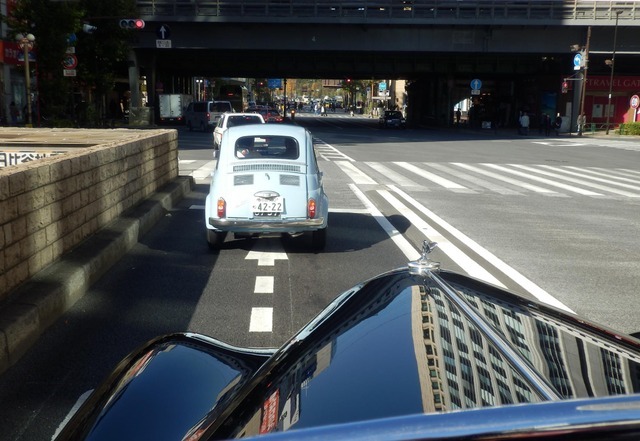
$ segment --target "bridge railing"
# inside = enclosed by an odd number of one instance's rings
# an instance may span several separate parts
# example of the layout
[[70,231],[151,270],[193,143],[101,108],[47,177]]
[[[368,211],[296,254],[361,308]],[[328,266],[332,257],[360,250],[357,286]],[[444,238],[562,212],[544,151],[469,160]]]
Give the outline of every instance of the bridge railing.
[[231,18],[241,20],[269,17],[275,19],[292,18],[304,18],[324,20],[334,18],[344,18],[351,21],[392,19],[397,20],[431,21],[446,24],[462,21],[495,22],[534,20],[542,22],[573,22],[583,25],[585,21],[599,21],[606,25],[606,21],[616,20],[616,11],[620,11],[619,21],[628,21],[640,18],[640,3],[635,1],[571,0],[539,0],[535,1],[519,0],[504,1],[496,0],[467,0],[463,1],[423,0],[352,0],[348,1],[310,0],[138,0],[137,4],[140,14],[144,16],[172,16],[176,17],[203,16]]

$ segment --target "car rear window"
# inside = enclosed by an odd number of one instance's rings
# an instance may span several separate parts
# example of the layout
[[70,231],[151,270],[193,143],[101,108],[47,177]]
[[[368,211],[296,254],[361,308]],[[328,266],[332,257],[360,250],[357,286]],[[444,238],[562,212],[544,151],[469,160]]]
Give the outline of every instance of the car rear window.
[[230,103],[226,102],[212,102],[214,103],[210,103],[210,111],[215,112],[224,112],[231,111],[232,109]]
[[300,155],[300,150],[299,145],[296,139],[292,137],[282,136],[249,136],[240,138],[236,141],[235,148],[235,154],[237,158],[242,159],[271,158],[269,159],[298,159]]
[[231,127],[240,125],[251,124],[257,124],[262,123],[262,119],[258,116],[253,116],[246,115],[242,116],[228,116],[227,127]]
[[193,103],[193,111],[198,112],[202,112],[206,111],[206,103],[202,102],[195,102],[197,103]]

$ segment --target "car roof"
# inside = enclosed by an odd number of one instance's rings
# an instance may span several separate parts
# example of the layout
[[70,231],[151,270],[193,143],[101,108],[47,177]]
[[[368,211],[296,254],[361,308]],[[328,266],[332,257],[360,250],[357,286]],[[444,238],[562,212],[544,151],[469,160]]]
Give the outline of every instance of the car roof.
[[257,117],[255,116],[261,117],[260,113],[254,112],[225,112],[224,116],[229,117]]
[[246,125],[230,127],[226,136],[229,138],[239,138],[245,136],[257,135],[272,136],[289,136],[302,139],[306,136],[307,130],[302,127],[294,125],[284,124],[278,125],[266,124],[254,125]]

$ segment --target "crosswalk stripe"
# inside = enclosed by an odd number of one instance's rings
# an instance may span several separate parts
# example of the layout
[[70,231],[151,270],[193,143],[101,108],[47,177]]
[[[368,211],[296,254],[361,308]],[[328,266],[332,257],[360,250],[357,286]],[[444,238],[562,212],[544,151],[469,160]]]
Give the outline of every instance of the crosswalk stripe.
[[[628,197],[640,197],[640,194],[630,192],[618,189],[608,186],[562,176],[557,174],[550,174],[551,176],[555,176],[566,180],[595,188],[602,191],[606,191]],[[603,182],[608,184],[617,185],[626,188],[635,189],[640,191],[640,187],[621,183],[617,183],[610,180],[586,175],[583,173],[574,172],[567,170],[560,169],[555,171],[568,174],[572,176],[576,176],[598,182]],[[542,165],[541,167],[546,168],[551,166]]]
[[537,193],[550,194],[557,194],[557,192],[521,181],[489,171],[482,169],[478,167],[467,164],[459,163],[454,163],[456,166],[467,169],[494,179],[496,179]]
[[[624,172],[619,170],[608,170],[596,168],[597,169],[582,169],[577,167],[571,166],[567,166],[563,169],[576,170],[581,172],[587,174],[605,177],[611,180],[627,182],[636,183],[640,183],[640,177],[635,177]],[[616,182],[608,181],[613,184],[618,185]],[[640,187],[633,186],[631,187],[640,189]]]
[[516,191],[469,174],[440,163],[427,163],[428,166],[456,177],[467,181],[473,185],[478,186],[503,195],[518,195],[522,193]]
[[374,185],[378,183],[359,169],[352,163],[347,161],[334,161],[356,184],[367,184]]
[[384,184],[394,183],[403,187],[421,187],[420,185],[413,181],[407,178],[403,175],[394,171],[390,168],[380,163],[374,162],[365,162],[365,164],[380,174],[384,178],[386,182],[380,182]]
[[[318,150],[327,150],[326,159],[334,163],[357,185],[396,185],[402,188],[424,191],[433,191],[436,187],[458,192],[475,193],[487,190],[498,194],[522,196],[528,192],[566,198],[571,194],[577,194],[589,197],[611,197],[640,198],[640,171],[628,169],[608,169],[600,167],[558,166],[544,164],[502,164],[488,163],[470,164],[457,162],[443,163],[428,162],[412,163],[403,161],[393,162],[378,162],[372,161],[358,162],[347,156],[341,154],[339,150],[327,144],[319,144]],[[189,173],[198,181],[208,180],[215,165],[216,161],[209,161]]]
[[494,164],[483,164],[489,167],[512,174],[546,184],[555,187],[561,188],[568,191],[573,192],[584,195],[595,196],[600,196],[601,194],[587,190],[557,182],[552,181],[548,179],[535,176],[514,170],[508,168],[500,165]]
[[398,165],[413,173],[414,173],[443,187],[450,189],[466,189],[466,187],[449,180],[441,177],[418,167],[414,165],[404,162],[394,162]]
[[[516,167],[521,169],[526,170],[546,176],[549,176],[554,178],[563,180],[584,186],[590,187],[598,190],[611,192],[612,193],[630,197],[635,197],[633,193],[627,192],[622,190],[618,190],[613,188],[598,184],[589,182],[582,179],[578,179],[568,176],[564,176],[560,174],[563,171],[555,169],[553,170],[555,173],[549,171],[541,170],[534,169],[534,168],[521,165],[513,165]],[[599,192],[595,194],[600,195]],[[581,176],[576,173],[575,175]]]

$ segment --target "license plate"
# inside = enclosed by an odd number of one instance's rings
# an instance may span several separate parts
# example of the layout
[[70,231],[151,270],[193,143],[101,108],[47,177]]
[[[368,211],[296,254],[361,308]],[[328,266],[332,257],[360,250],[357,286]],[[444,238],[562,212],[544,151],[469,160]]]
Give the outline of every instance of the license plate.
[[283,197],[267,198],[260,198],[258,197],[254,199],[253,206],[253,212],[257,215],[271,215],[278,214],[282,213],[283,209]]

